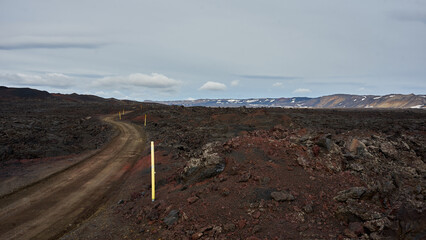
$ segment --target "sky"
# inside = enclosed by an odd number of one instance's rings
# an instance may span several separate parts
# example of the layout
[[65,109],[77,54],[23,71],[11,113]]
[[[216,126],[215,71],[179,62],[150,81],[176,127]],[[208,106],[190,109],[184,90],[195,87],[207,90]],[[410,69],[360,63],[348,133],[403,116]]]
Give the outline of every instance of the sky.
[[30,87],[51,92],[91,94],[109,98],[140,100],[173,100],[221,98],[295,97],[299,96],[314,97],[340,93],[364,95],[382,95],[394,93],[410,94],[426,94],[426,0],[296,0],[292,1],[284,0],[150,0],[75,0],[71,1],[47,0],[0,0],[0,85],[11,87]]

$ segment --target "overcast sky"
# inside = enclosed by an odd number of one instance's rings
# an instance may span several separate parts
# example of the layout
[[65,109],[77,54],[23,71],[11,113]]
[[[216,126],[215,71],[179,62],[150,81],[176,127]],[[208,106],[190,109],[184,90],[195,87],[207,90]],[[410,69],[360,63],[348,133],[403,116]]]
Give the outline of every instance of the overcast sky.
[[12,87],[30,87],[54,92],[92,94],[101,96],[139,100],[159,100],[211,98],[236,98],[318,96],[340,93],[381,95],[393,93],[426,94],[426,0],[296,0],[292,1],[228,0],[157,0],[153,1],[133,0],[75,0],[69,1],[47,0],[0,0],[0,85]]

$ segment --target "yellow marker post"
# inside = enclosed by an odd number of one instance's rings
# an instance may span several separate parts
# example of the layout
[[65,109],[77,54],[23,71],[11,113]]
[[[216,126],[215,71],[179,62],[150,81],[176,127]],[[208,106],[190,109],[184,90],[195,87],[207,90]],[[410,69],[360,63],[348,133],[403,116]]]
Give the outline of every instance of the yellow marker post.
[[155,166],[154,161],[154,143],[155,142],[151,141],[151,168],[152,184],[152,201],[155,201],[155,169],[154,164]]
[[124,108],[123,110],[123,116],[125,113]]
[[119,114],[119,118],[121,121],[121,113],[119,111],[118,116]]
[[147,117],[145,113],[144,127],[145,126],[146,126]]

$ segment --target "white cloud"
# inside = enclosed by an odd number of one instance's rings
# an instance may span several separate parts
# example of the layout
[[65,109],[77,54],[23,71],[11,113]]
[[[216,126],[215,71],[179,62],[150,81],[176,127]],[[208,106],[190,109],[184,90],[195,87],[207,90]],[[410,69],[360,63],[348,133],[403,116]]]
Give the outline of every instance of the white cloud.
[[112,93],[116,96],[120,96],[120,97],[124,96],[124,94],[117,90],[114,90]]
[[223,91],[227,88],[225,84],[217,82],[207,81],[203,86],[198,89],[200,90],[204,90],[219,91]]
[[293,93],[308,93],[313,92],[309,89],[303,88],[299,88],[295,90],[294,89]]
[[281,82],[277,82],[273,84],[273,87],[282,87],[285,85]]
[[12,73],[0,73],[0,77],[2,81],[5,81],[5,84],[23,86],[41,86],[59,88],[66,88],[71,86],[73,78],[70,77],[61,73],[54,73],[34,74]]
[[239,85],[240,80],[234,80],[231,82],[231,86],[235,86]]
[[153,73],[150,75],[139,73],[135,73],[127,76],[121,76],[105,77],[101,79],[95,80],[92,85],[96,87],[122,88],[142,87],[149,88],[161,89],[163,91],[170,91],[175,90],[176,87],[180,86],[181,82],[177,80],[173,79],[161,74]]
[[103,91],[98,91],[94,93],[95,95],[100,96],[104,96],[107,94]]

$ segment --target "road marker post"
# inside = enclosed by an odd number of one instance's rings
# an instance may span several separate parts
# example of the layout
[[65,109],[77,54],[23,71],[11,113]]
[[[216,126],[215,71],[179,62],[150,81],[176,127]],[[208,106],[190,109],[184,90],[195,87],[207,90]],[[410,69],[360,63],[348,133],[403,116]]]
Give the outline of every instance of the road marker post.
[[121,112],[119,110],[118,114],[119,116],[119,120],[121,120]]
[[145,126],[146,126],[147,117],[145,113],[144,127]]
[[125,114],[125,110],[123,108],[123,116]]
[[155,199],[155,174],[154,153],[154,143],[155,142],[151,141],[151,172],[152,188],[152,200],[154,203]]

